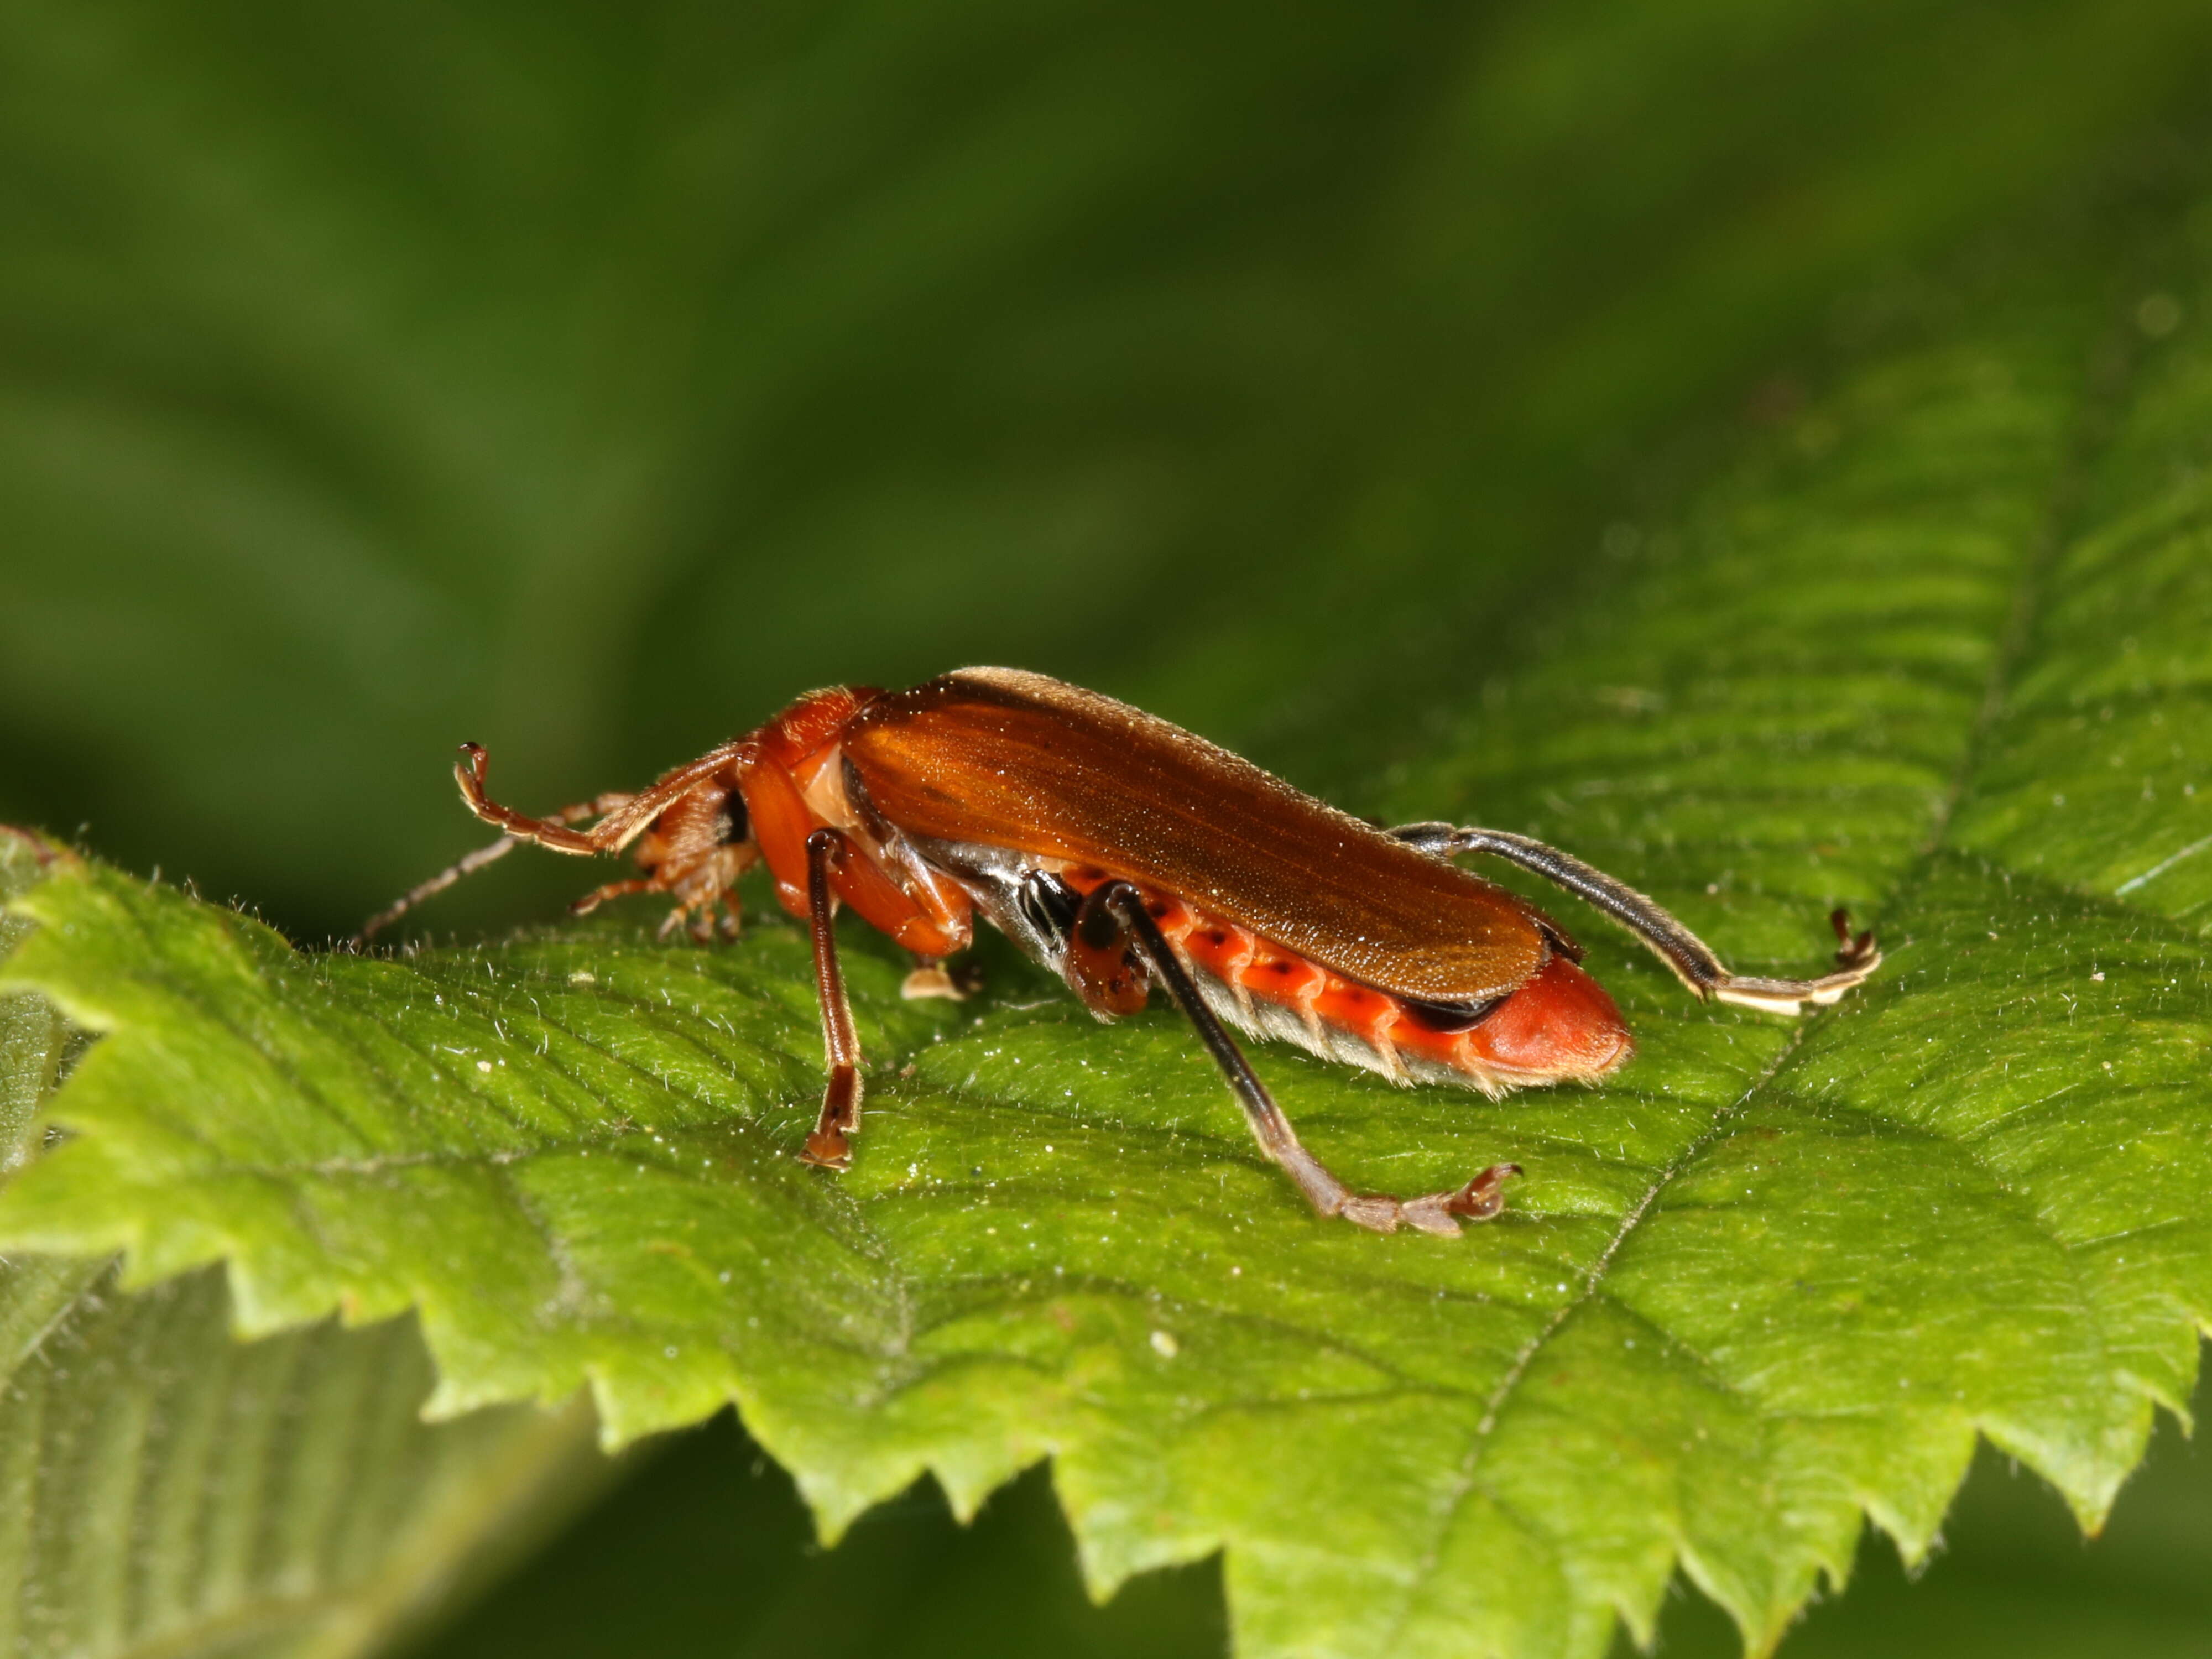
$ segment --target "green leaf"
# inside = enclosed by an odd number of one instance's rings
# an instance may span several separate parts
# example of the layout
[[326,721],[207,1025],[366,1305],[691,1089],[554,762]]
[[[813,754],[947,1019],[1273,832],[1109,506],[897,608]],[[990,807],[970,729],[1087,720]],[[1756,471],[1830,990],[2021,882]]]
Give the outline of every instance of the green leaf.
[[[383,1645],[442,1610],[605,1481],[605,1465],[589,1449],[589,1413],[504,1407],[432,1429],[416,1420],[432,1366],[409,1320],[346,1332],[326,1322],[243,1347],[233,1340],[221,1276],[193,1273],[134,1297],[119,1295],[103,1261],[12,1255],[0,1271],[0,1649],[25,1655],[341,1656]],[[12,1112],[67,1066],[72,1036],[39,997],[0,997],[0,1103]],[[31,862],[20,842],[0,839],[0,892],[21,885]],[[0,920],[0,945],[22,928]]]
[[732,1398],[831,1533],[928,1469],[964,1513],[1020,1468],[1048,1455],[1093,1587],[1219,1548],[1243,1652],[1596,1654],[1619,1620],[1641,1635],[1678,1564],[1765,1649],[1820,1580],[1846,1574],[1864,1515],[1920,1559],[1981,1436],[2041,1473],[2094,1525],[2141,1453],[2156,1408],[2184,1409],[2212,1303],[2204,906],[2212,634],[2199,433],[2212,429],[2202,216],[2189,177],[2040,222],[1867,301],[1874,337],[1680,508],[1615,534],[1542,627],[1468,631],[1465,696],[1431,741],[1358,804],[1409,817],[1462,816],[1547,836],[1657,894],[1744,967],[1811,965],[1836,902],[1881,927],[1891,957],[1874,985],[1801,1024],[1692,1006],[1659,968],[1562,902],[1640,1034],[1639,1060],[1604,1090],[1481,1098],[1389,1086],[1270,1049],[1261,1060],[1309,1142],[1359,1183],[1423,1191],[1509,1157],[1528,1166],[1506,1218],[1452,1242],[1317,1224],[1254,1152],[1195,1043],[1161,1010],[1103,1030],[1003,957],[980,1008],[903,1006],[890,955],[848,933],[875,1083],[858,1166],[842,1182],[795,1164],[820,1062],[802,939],[770,921],[728,950],[667,949],[611,923],[388,961],[300,954],[254,921],[73,860],[19,904],[38,925],[8,971],[102,1038],[51,1109],[72,1137],[0,1193],[0,1237],[51,1251],[125,1250],[134,1284],[222,1259],[244,1329],[417,1310],[440,1370],[437,1411],[592,1389],[611,1442],[695,1419]]

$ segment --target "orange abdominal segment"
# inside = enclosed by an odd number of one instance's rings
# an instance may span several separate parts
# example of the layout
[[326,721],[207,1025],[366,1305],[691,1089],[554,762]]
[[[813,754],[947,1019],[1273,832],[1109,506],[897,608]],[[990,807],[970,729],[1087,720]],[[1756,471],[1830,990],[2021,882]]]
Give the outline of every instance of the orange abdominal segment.
[[[1324,1027],[1353,1036],[1375,1052],[1378,1070],[1403,1077],[1403,1060],[1460,1074],[1469,1084],[1492,1091],[1535,1083],[1601,1078],[1624,1064],[1633,1048],[1628,1030],[1608,994],[1575,963],[1554,955],[1480,1023],[1460,1031],[1437,1031],[1413,1013],[1405,999],[1348,980],[1233,924],[1201,912],[1182,899],[1141,889],[1148,912],[1171,947],[1239,996],[1291,1010],[1316,1037]],[[1114,878],[1098,867],[1060,870],[1060,878],[1085,896]]]
[[1548,1078],[1594,1079],[1608,1074],[1626,1062],[1634,1050],[1632,1038],[1609,994],[1577,964],[1556,955],[1525,985],[1466,1037],[1477,1040],[1472,1051],[1495,1072],[1505,1076],[1539,1072]]

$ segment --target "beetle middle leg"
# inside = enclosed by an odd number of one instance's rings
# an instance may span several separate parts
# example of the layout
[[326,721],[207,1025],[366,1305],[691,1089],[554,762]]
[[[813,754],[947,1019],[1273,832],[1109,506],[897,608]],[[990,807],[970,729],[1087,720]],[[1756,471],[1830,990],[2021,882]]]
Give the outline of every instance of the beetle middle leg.
[[806,838],[809,913],[813,956],[829,1076],[819,1115],[799,1157],[805,1162],[839,1171],[849,1168],[852,1157],[848,1137],[860,1131],[862,1094],[860,1047],[836,951],[835,928],[836,902],[830,879],[835,863],[848,851],[848,840],[836,830],[821,827]]
[[[1302,1145],[1291,1125],[1224,1026],[1207,1005],[1191,975],[1146,910],[1141,893],[1129,883],[1114,880],[1092,891],[1086,901],[1087,912],[1112,917],[1192,1024],[1224,1077],[1262,1151],[1285,1172],[1319,1214],[1343,1218],[1375,1231],[1390,1233],[1404,1224],[1440,1237],[1460,1233],[1459,1218],[1482,1221],[1504,1209],[1503,1182],[1521,1171],[1517,1164],[1492,1165],[1458,1188],[1407,1200],[1382,1194],[1356,1195]],[[1094,937],[1092,948],[1104,950],[1109,941]]]
[[1642,939],[1698,997],[1788,1015],[1801,1013],[1805,1005],[1830,1005],[1870,976],[1883,958],[1870,931],[1852,934],[1846,911],[1836,909],[1829,919],[1839,941],[1835,971],[1819,978],[1798,980],[1737,975],[1729,970],[1712,950],[1656,901],[1595,867],[1541,842],[1508,832],[1440,823],[1421,823],[1390,830],[1395,837],[1442,858],[1477,852],[1501,858],[1544,877],[1609,915]]

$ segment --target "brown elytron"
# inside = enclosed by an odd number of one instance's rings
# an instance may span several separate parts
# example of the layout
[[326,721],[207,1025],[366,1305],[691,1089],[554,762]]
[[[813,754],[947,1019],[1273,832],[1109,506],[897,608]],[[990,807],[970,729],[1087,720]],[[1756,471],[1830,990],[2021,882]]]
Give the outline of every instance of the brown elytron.
[[1699,996],[1788,1014],[1838,1000],[1881,962],[1869,934],[1851,935],[1840,910],[1836,970],[1810,981],[1739,975],[1654,901],[1565,853],[1511,833],[1431,823],[1383,831],[1350,817],[1182,729],[1112,700],[1030,672],[963,669],[902,693],[838,688],[811,693],[762,726],[665,775],[651,787],[532,817],[489,797],[484,751],[470,744],[456,775],[470,809],[505,833],[371,921],[362,936],[523,841],[574,854],[631,850],[643,873],[586,894],[576,909],[631,891],[675,898],[665,933],[687,921],[701,942],[736,933],[736,880],[756,862],[767,866],[780,904],[810,922],[829,1080],[805,1159],[842,1170],[861,1125],[862,1058],[838,963],[834,915],[844,905],[914,953],[908,994],[958,994],[940,961],[969,943],[978,911],[1054,973],[1103,1020],[1136,1012],[1157,984],[1189,1018],[1229,1084],[1260,1146],[1319,1212],[1384,1233],[1405,1225],[1442,1235],[1498,1213],[1512,1164],[1493,1164],[1460,1186],[1412,1199],[1356,1194],[1306,1150],[1229,1033],[1231,1027],[1380,1072],[1395,1082],[1446,1081],[1499,1095],[1519,1086],[1604,1078],[1632,1052],[1627,1027],[1563,931],[1532,905],[1453,866],[1454,856],[1482,852],[1541,874],[1630,928]]
[[1443,1002],[1476,1001],[1517,989],[1541,966],[1554,925],[1515,896],[1305,794],[1231,752],[1130,706],[1035,673],[985,668],[963,671],[869,702],[847,731],[843,748],[880,813],[907,833],[945,842],[1006,847],[1108,871],[1145,888],[1175,896],[1350,979],[1407,997]]

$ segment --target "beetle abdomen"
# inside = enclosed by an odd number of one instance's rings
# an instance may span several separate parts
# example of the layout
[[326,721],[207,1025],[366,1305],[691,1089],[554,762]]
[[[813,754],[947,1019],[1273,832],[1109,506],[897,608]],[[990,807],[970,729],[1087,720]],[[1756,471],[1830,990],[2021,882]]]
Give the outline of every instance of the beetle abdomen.
[[[1322,1058],[1364,1066],[1401,1083],[1444,1082],[1476,1088],[1494,1097],[1520,1087],[1569,1080],[1595,1081],[1618,1068],[1633,1052],[1631,1035],[1609,995],[1571,960],[1553,955],[1523,986],[1470,1025],[1440,1020],[1424,1005],[1353,981],[1250,931],[1167,895],[1141,888],[1148,911],[1165,938],[1193,967],[1206,1000],[1222,1018],[1249,1034],[1291,1042]],[[1078,894],[1087,894],[1113,878],[1101,868],[1076,867],[1061,870],[1059,878]]]

